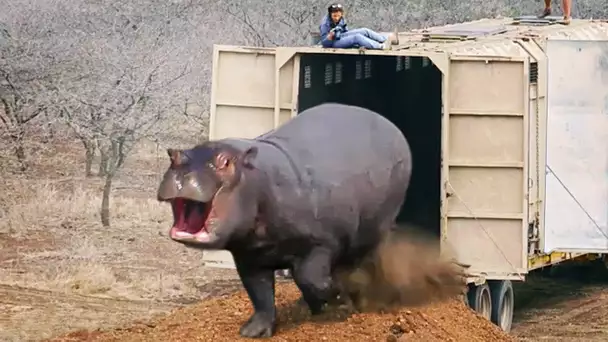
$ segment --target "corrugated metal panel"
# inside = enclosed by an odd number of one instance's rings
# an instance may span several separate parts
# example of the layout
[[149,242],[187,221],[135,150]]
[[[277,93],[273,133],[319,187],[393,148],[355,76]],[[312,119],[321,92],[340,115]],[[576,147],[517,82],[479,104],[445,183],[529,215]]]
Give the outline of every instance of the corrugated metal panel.
[[498,40],[488,40],[472,41],[466,44],[447,47],[445,50],[453,55],[480,56],[512,57],[525,57],[529,55],[526,52],[520,45],[509,39],[502,39]]
[[[400,45],[394,50],[443,51],[448,51],[459,54],[463,51],[473,51],[477,54],[499,54],[504,52],[511,56],[518,48],[509,41],[515,38],[528,37],[555,39],[580,40],[608,40],[608,22],[604,21],[580,20],[573,20],[571,24],[567,26],[556,24],[535,26],[522,24],[513,26],[513,18],[500,18],[498,19],[484,19],[463,23],[433,27],[423,30],[416,30],[400,33]],[[505,33],[492,34],[467,41],[449,40],[438,40],[424,41],[425,32],[440,32],[459,30],[474,30],[487,31],[492,28],[498,28],[503,26],[507,29]],[[505,43],[493,43],[498,40]],[[521,51],[515,54],[520,55]]]
[[416,30],[417,32],[428,31],[433,31],[452,30],[461,28],[466,27],[476,27],[483,28],[501,26],[506,26],[511,24],[512,20],[511,18],[494,18],[490,19],[486,18],[485,19],[481,19],[462,23],[458,23],[440,26],[436,26],[432,27],[422,30]]
[[571,27],[547,32],[547,39],[573,40],[599,41],[608,40],[608,22],[591,22],[585,21]]
[[499,18],[497,19],[483,19],[464,23],[433,27],[426,30],[431,31],[436,31],[451,30],[463,27],[479,27],[483,28],[496,27],[503,25],[507,27],[507,32],[494,35],[491,38],[504,37],[511,37],[521,35],[544,37],[550,38],[557,37],[568,37],[569,39],[592,40],[605,40],[608,36],[608,21],[604,20],[598,20],[576,19],[572,20],[571,24],[567,26],[555,23],[550,25],[527,25],[523,24],[517,25],[513,25],[513,18]]
[[524,57],[528,55],[520,46],[511,39],[505,39],[501,37],[496,37],[492,39],[484,39],[448,42],[410,42],[410,46],[403,44],[398,50],[434,52],[447,52],[456,55],[491,56],[504,57]]

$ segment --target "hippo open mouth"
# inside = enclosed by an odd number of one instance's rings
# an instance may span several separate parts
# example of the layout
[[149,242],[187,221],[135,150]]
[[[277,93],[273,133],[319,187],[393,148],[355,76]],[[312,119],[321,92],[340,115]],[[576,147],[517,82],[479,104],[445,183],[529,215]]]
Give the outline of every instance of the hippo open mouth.
[[215,218],[213,207],[213,200],[205,203],[185,198],[175,198],[171,200],[174,216],[174,224],[170,231],[170,237],[175,240],[193,240],[201,242],[209,242],[212,229]]

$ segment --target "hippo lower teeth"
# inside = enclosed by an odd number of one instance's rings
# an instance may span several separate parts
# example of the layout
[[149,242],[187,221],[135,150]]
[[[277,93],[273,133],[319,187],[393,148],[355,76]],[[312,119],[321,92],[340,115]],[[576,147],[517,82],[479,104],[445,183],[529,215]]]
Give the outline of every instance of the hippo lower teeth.
[[175,212],[175,222],[170,232],[170,236],[175,239],[195,239],[201,241],[206,241],[209,237],[209,233],[207,230],[207,226],[211,226],[215,220],[210,218],[209,215],[212,207],[211,203],[204,203],[182,198],[177,198],[173,200],[173,204]]

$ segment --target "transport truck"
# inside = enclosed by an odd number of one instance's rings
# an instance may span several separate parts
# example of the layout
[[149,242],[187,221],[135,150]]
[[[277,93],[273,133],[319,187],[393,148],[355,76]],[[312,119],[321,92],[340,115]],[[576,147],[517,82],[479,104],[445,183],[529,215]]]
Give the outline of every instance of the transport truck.
[[[411,184],[401,217],[435,230],[441,246],[450,246],[460,262],[468,266],[468,305],[507,332],[511,327],[514,303],[513,281],[524,281],[529,272],[578,257],[601,257],[608,252],[608,22],[604,20],[573,20],[569,26],[560,25],[557,18],[522,17],[490,19],[399,33],[401,43],[390,50],[330,49],[315,46],[261,48],[218,45],[214,46],[209,139],[232,137],[253,138],[284,123],[308,108],[326,102],[336,102],[369,108],[389,118],[403,131],[412,148],[414,169]],[[204,257],[206,264],[219,267],[235,267],[228,252],[208,252]]]

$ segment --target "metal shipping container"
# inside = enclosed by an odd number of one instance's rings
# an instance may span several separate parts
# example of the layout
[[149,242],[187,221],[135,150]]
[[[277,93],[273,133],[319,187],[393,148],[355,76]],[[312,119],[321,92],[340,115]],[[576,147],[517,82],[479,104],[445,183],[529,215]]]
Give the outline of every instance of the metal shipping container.
[[[513,306],[512,280],[522,281],[529,271],[583,255],[608,253],[608,21],[575,20],[568,26],[557,24],[553,19],[540,20],[501,18],[400,33],[400,46],[388,51],[369,51],[325,49],[316,46],[261,48],[216,45],[214,49],[210,129],[210,138],[241,137],[252,138],[280,125],[307,108],[325,102],[340,102],[369,108],[387,116],[401,128],[412,145],[415,168],[404,216],[424,226],[436,226],[443,246],[450,246],[472,275],[468,299],[471,306],[506,330],[510,329]],[[214,252],[204,256],[209,263],[232,265],[230,255]]]

